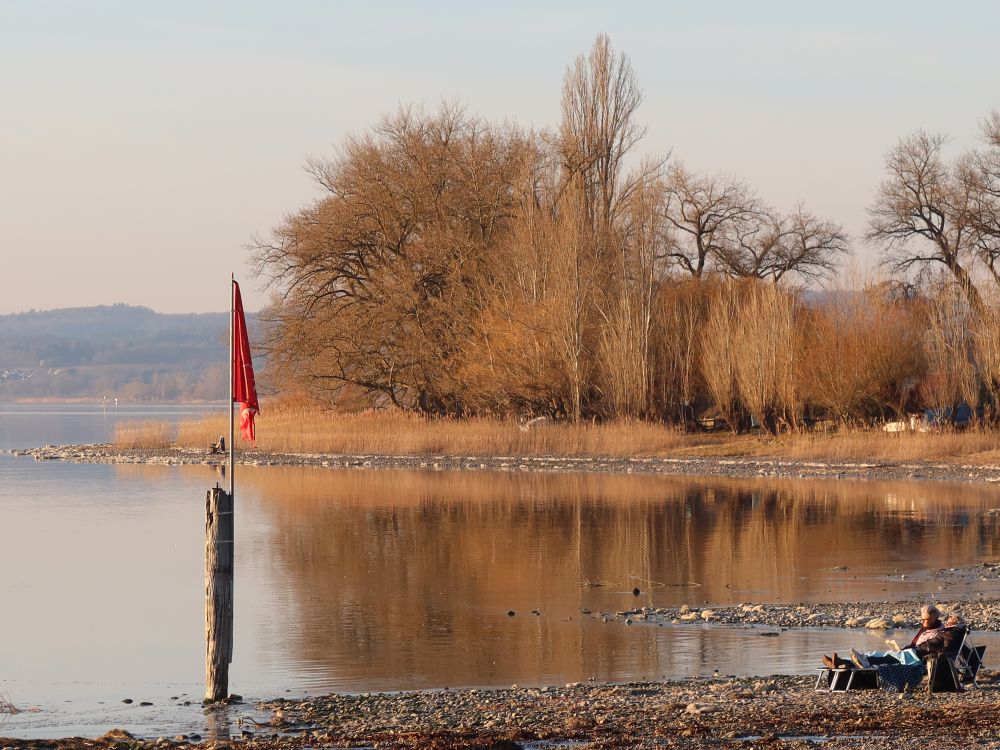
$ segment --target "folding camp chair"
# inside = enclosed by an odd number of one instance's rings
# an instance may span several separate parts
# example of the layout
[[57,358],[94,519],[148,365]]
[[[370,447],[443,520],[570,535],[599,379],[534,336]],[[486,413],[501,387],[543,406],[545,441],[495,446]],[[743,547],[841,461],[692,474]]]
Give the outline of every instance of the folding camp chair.
[[846,692],[852,690],[871,690],[880,688],[878,670],[874,668],[867,669],[855,668],[841,668],[833,669],[820,666],[814,690],[818,691],[827,690],[831,692]]
[[957,650],[928,656],[925,660],[928,672],[928,692],[961,692],[964,685],[978,686],[976,678],[983,661],[986,646],[974,646],[969,637],[971,631],[967,629]]
[[954,660],[954,655],[942,653],[928,655],[924,659],[927,670],[927,689],[928,693],[947,692],[961,692],[963,689],[960,676],[957,671]]
[[986,646],[976,646],[970,641],[968,631],[959,650],[953,659],[956,671],[962,684],[978,687],[977,678],[978,671],[982,665]]

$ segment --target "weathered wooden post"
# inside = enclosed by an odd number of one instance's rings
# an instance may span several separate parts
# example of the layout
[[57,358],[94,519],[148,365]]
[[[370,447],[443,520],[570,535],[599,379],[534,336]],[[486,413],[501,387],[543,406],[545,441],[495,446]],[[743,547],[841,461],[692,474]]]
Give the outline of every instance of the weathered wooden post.
[[206,598],[206,686],[205,703],[213,703],[225,699],[228,695],[229,665],[232,659],[233,641],[234,530],[233,496],[217,486],[208,491],[206,501],[206,561],[205,576]]

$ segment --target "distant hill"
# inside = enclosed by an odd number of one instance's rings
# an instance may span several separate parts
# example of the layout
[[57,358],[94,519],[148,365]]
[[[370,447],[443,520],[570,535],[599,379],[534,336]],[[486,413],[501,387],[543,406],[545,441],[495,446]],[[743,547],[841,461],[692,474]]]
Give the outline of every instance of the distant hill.
[[[147,308],[118,304],[110,306],[74,308],[0,315],[0,399],[39,398],[117,397],[127,400],[218,400],[227,397],[228,313],[184,314],[159,314]],[[256,329],[256,317],[247,315],[251,333]]]

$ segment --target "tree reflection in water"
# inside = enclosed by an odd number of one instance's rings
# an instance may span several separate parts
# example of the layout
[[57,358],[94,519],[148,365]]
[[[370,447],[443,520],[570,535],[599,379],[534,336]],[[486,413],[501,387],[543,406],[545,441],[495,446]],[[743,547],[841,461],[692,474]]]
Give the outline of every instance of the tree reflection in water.
[[[341,471],[274,467],[245,470],[246,496],[270,527],[258,557],[268,561],[283,596],[278,616],[283,647],[300,666],[341,682],[400,687],[504,683],[506,676],[539,683],[637,671],[657,676],[682,654],[673,654],[668,629],[620,627],[583,613],[680,604],[821,601],[897,598],[937,589],[929,581],[902,582],[896,573],[970,564],[997,556],[996,519],[984,511],[1000,503],[993,488],[965,485],[798,480],[755,481],[674,477],[391,471]],[[684,648],[712,648],[689,638]]]

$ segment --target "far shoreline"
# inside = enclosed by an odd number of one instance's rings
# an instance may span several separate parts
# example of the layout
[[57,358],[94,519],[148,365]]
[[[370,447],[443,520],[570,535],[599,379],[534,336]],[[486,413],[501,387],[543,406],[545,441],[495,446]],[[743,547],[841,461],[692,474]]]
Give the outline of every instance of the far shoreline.
[[[881,481],[935,481],[991,484],[1000,481],[1000,464],[973,461],[970,457],[947,460],[889,460],[795,459],[776,456],[659,456],[655,457],[579,456],[471,456],[440,454],[381,454],[313,453],[237,450],[236,461],[240,466],[271,466],[343,469],[458,471],[483,471],[665,475],[697,476],[708,478],[746,478],[838,479]],[[195,465],[222,466],[229,460],[227,454],[213,454],[206,450],[179,447],[159,448],[121,448],[111,444],[53,446],[9,450],[13,456],[33,457],[36,461],[55,460],[65,462],[146,465]]]

